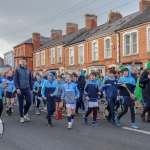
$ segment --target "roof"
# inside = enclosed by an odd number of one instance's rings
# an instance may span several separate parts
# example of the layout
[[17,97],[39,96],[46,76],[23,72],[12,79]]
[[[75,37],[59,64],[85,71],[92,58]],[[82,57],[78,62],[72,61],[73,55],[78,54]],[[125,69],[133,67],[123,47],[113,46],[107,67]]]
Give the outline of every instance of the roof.
[[75,32],[70,33],[69,35],[65,35],[63,36],[48,42],[44,45],[42,46],[38,49],[36,50],[39,51],[48,47],[51,47],[55,45],[62,44],[66,45],[66,44],[79,37],[86,32],[85,29],[86,28],[83,28]]
[[137,13],[134,13],[130,15],[123,17],[111,23],[106,23],[99,26],[84,33],[83,35],[76,39],[68,43],[66,46],[72,45],[86,40],[87,39],[93,38],[98,36],[102,36],[109,33],[112,33],[119,29],[125,24],[128,22],[129,22],[134,18],[140,14],[140,12],[135,12]]
[[145,22],[150,22],[150,8],[143,11],[143,12],[138,15],[133,19],[129,22],[123,25],[119,30],[124,30],[122,29],[128,28],[139,25],[140,24],[147,23]]
[[101,36],[108,34],[113,33],[121,28],[122,28],[122,26],[126,24],[132,20],[140,14],[140,12],[135,12],[137,13],[134,13],[130,15],[123,17],[109,24],[102,29],[95,33],[92,37]]
[[[95,28],[85,32],[79,37],[73,40],[67,44],[65,45],[67,46],[72,45],[76,43],[78,43],[84,41],[88,38],[92,36],[95,32],[97,32],[109,24],[107,23],[104,24],[99,26]],[[85,27],[84,29],[86,30]]]
[[[50,38],[41,36],[41,45],[43,45],[52,40]],[[14,48],[20,46],[24,44],[34,44],[32,42],[32,38],[29,39],[15,46]]]

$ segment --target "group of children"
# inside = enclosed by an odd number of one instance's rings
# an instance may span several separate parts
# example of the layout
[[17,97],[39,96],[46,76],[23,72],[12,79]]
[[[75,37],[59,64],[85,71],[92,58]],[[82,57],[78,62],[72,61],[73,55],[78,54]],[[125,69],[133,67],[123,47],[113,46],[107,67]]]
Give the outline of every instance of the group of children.
[[[88,116],[92,113],[93,120],[92,125],[99,126],[97,112],[99,105],[99,101],[103,94],[105,96],[107,104],[106,108],[109,112],[107,116],[105,113],[105,118],[110,122],[120,127],[120,119],[128,112],[128,108],[130,108],[131,116],[131,127],[135,129],[139,128],[135,122],[135,111],[134,106],[135,98],[134,94],[136,85],[136,81],[131,74],[131,67],[125,67],[122,72],[122,76],[116,78],[116,72],[114,69],[110,69],[108,75],[104,77],[103,82],[104,83],[100,82],[98,74],[95,72],[90,73],[89,77],[85,78],[81,70],[78,71],[78,75],[74,73],[72,74],[67,73],[67,74],[63,76],[58,74],[57,78],[53,72],[45,73],[43,77],[38,73],[35,75],[36,79],[33,83],[33,96],[37,98],[36,107],[36,114],[40,116],[40,105],[42,101],[47,107],[47,115],[48,125],[52,127],[53,126],[52,117],[55,111],[56,116],[55,120],[62,119],[62,112],[64,104],[66,109],[68,121],[68,129],[72,129],[75,113],[79,114],[78,113],[78,108],[81,107],[84,113],[83,119],[84,125],[88,124]],[[6,113],[9,117],[12,113],[12,108],[14,104],[15,92],[15,88],[14,84],[12,71],[8,71],[6,75],[3,79],[0,85],[0,118],[3,108],[3,104],[2,99],[4,94],[7,100],[6,107]],[[118,109],[118,101],[122,108],[121,112],[115,117],[115,111],[116,103]],[[85,104],[87,104],[87,111],[85,108]]]

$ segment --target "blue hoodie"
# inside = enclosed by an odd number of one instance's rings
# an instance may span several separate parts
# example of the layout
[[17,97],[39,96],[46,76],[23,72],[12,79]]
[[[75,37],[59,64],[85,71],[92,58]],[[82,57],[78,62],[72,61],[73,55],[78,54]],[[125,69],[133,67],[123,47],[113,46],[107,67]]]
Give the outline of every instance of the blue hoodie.
[[3,78],[2,83],[4,83],[4,82],[8,84],[8,87],[7,85],[6,90],[7,92],[11,92],[16,90],[14,83],[13,77],[9,77],[7,78]]
[[127,87],[131,93],[135,93],[134,92],[136,85],[135,79],[132,77],[131,76],[131,68],[129,67],[125,67],[128,69],[128,73],[129,75],[128,76],[124,76],[119,79],[117,85],[120,92],[120,96],[130,96],[130,95],[126,88],[125,88],[121,86],[123,83],[126,84]]
[[2,97],[4,90],[2,86],[2,84],[0,84],[0,100],[2,100]]
[[66,103],[69,104],[76,104],[75,96],[76,97],[78,97],[79,99],[80,93],[75,83],[71,82],[69,83],[64,83],[63,87],[62,94],[61,98],[64,99],[65,99]]
[[33,90],[36,94],[38,87],[39,89],[37,95],[37,96],[42,97],[41,92],[42,87],[43,83],[40,81],[41,82],[37,81],[36,81],[33,86]]
[[99,82],[98,84],[97,80],[90,80],[86,83],[85,87],[84,91],[85,89],[85,96],[87,96],[91,99],[88,101],[97,102],[98,100],[98,96],[99,98],[98,92],[100,92],[99,87]]
[[101,91],[102,94],[104,90],[105,91],[106,97],[107,98],[111,98],[116,99],[117,97],[117,81],[114,77],[112,80],[109,76],[105,81],[103,86],[102,87],[100,91]]
[[[42,87],[42,90],[41,91],[43,99],[45,96],[47,99],[48,100],[54,100],[54,98],[58,92],[58,88],[57,83],[55,80],[47,80],[43,83]],[[55,95],[52,97],[50,97],[50,93],[51,94]]]
[[57,82],[58,91],[56,97],[61,97],[62,93],[62,89],[63,89],[64,82],[63,81],[61,82]]

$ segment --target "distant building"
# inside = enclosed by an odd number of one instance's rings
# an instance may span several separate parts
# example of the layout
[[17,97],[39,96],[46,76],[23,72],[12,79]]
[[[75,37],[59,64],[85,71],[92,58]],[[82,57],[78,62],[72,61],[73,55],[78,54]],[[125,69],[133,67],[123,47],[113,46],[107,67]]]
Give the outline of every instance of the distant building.
[[10,69],[11,69],[13,68],[9,65],[2,65],[4,66],[0,66],[0,72],[2,72],[2,73],[9,70]]
[[4,59],[0,57],[0,66],[3,66],[4,64]]
[[11,69],[14,69],[14,53],[12,49],[11,51],[4,53],[4,65],[9,65],[13,68]]

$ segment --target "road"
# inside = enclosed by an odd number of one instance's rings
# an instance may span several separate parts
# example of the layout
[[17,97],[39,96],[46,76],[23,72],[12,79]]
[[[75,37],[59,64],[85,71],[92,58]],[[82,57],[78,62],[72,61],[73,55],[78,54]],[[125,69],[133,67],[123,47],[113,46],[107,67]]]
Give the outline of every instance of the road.
[[5,123],[5,131],[3,136],[0,142],[0,150],[133,150],[150,149],[150,124],[146,123],[142,123],[140,119],[140,109],[136,115],[137,122],[140,127],[139,132],[135,131],[131,131],[130,128],[121,128],[124,127],[130,127],[130,113],[123,117],[121,121],[122,127],[120,128],[116,127],[116,126],[109,123],[103,118],[102,113],[99,114],[101,118],[99,121],[100,125],[99,127],[95,127],[91,125],[92,120],[89,116],[89,123],[87,126],[83,125],[82,119],[82,115],[75,117],[74,128],[68,131],[67,128],[67,118],[63,116],[63,119],[58,121],[54,120],[55,126],[51,128],[47,126],[47,122],[45,118],[45,114],[44,112],[39,116],[34,115],[34,110],[29,111],[31,122],[26,123],[22,124],[19,123],[18,111],[15,105],[15,109],[12,117],[6,117],[3,111],[3,119]]

